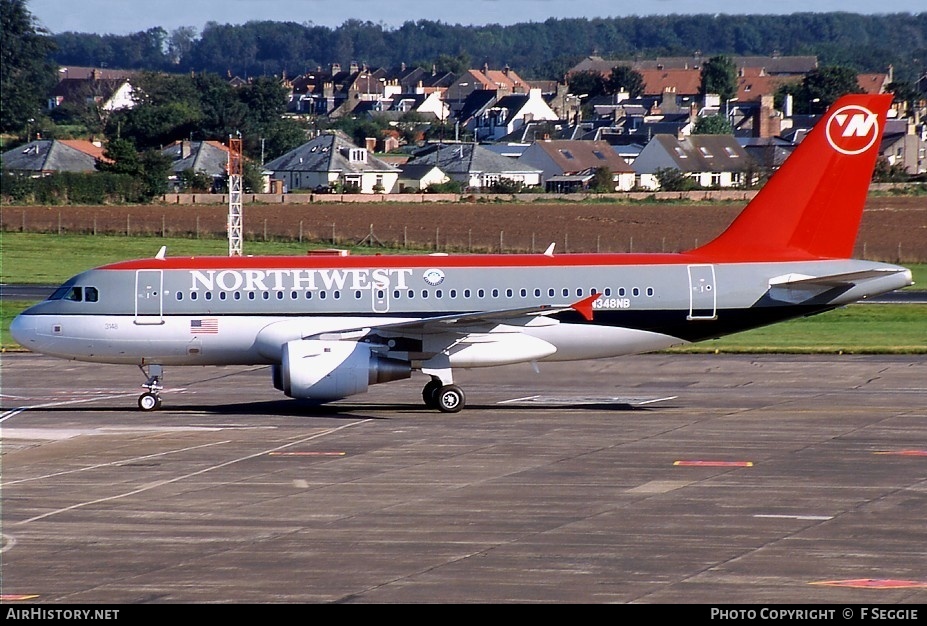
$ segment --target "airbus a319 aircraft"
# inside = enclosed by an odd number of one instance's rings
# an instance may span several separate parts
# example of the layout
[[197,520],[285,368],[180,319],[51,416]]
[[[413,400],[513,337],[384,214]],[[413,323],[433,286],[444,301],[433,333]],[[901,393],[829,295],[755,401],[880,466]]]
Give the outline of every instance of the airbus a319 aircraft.
[[466,395],[454,382],[453,370],[520,363],[593,359],[659,350],[828,310],[913,284],[910,270],[894,265],[850,259],[892,96],[851,95],[839,99],[725,232],[709,243],[687,252],[667,254],[555,254],[552,247],[542,254],[306,257],[219,257],[169,258],[161,252],[154,258],[117,263],[86,271],[68,280],[47,300],[24,311],[11,324],[13,338],[30,350],[73,360],[139,365],[147,377],[138,405],[143,411],[160,408],[164,365],[271,365],[273,385],[289,397],[327,402],[366,392],[369,385],[408,378],[417,370],[430,378],[421,393],[426,406],[450,413],[463,409]]

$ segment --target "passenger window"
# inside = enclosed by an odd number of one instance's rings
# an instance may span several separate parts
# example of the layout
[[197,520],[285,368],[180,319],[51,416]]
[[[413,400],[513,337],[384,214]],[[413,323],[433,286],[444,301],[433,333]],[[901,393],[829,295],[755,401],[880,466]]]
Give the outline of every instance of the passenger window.
[[478,297],[480,298],[484,298],[485,296],[485,292],[483,289],[479,289],[478,292]]
[[632,289],[632,296],[637,297],[640,295],[640,291],[639,288],[636,287]]
[[410,299],[414,299],[414,291],[410,289],[408,292],[408,298]]
[[278,291],[277,293],[276,291],[276,297],[278,300],[282,300],[284,299],[284,295],[282,291]]
[[626,291],[624,287],[618,289],[618,295],[619,297],[623,297],[626,295]]
[[98,302],[98,292],[97,288],[93,287],[84,287],[84,295],[85,301],[90,302]]
[[210,292],[205,292],[204,297],[207,300],[211,300],[212,298],[212,293]]
[[252,291],[248,293],[248,296],[249,300],[255,300],[255,292]]
[[307,300],[311,300],[312,298],[312,292],[307,290],[305,293],[305,299]]
[[652,297],[654,294],[654,290],[652,287],[648,287],[646,291],[646,293],[648,297]]
[[552,298],[553,297],[555,296],[555,289],[551,288],[548,291],[548,296]]
[[493,298],[497,298],[499,295],[499,290],[497,289],[493,289],[492,292],[492,296]]
[[180,301],[183,300],[183,292],[179,291],[178,291],[176,295],[176,300]]
[[319,298],[322,299],[326,299],[327,295],[327,292],[323,291],[321,291],[319,295]]
[[513,290],[511,289],[507,289],[506,292],[506,297],[511,298],[513,295]]
[[427,299],[428,297],[428,291],[426,290],[422,290],[421,295],[421,296],[423,299]]
[[605,288],[604,293],[605,296],[610,296],[611,294],[611,289],[609,288]]
[[401,295],[401,292],[398,290],[394,290],[393,295],[393,296],[395,299],[399,299]]
[[339,290],[335,290],[337,291],[334,291],[333,296],[335,299],[340,299],[340,295],[341,295]]
[[437,298],[442,298],[443,296],[443,290],[439,289],[437,291],[436,289],[436,294],[435,294]]
[[299,295],[297,291],[291,291],[291,299],[293,300],[297,300]]
[[568,297],[569,295],[569,290],[566,288],[565,287],[562,291],[563,298],[564,297]]
[[360,300],[361,298],[361,291],[357,290],[353,293],[355,293],[355,299]]
[[198,293],[194,291],[192,293],[191,291],[190,298],[192,300],[197,300],[198,298]]
[[262,294],[262,298],[265,300],[269,300],[269,298],[270,296],[268,291],[263,291]]
[[455,298],[457,297],[457,293],[456,290],[453,289],[449,291],[449,295],[451,298]]
[[227,295],[225,291],[219,293],[219,299],[223,301],[226,300]]
[[540,297],[541,295],[541,290],[539,289],[535,289],[534,292],[534,296],[536,297]]
[[464,292],[464,298],[470,298],[471,296],[471,290],[469,289],[465,289]]
[[239,301],[241,298],[241,292],[236,291],[236,292],[233,293],[234,300]]

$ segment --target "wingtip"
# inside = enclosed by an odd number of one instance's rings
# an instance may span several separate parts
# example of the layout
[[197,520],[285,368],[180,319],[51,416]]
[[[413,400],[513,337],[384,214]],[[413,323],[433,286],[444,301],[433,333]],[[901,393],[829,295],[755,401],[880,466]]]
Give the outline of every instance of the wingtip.
[[571,308],[581,314],[586,321],[593,321],[593,303],[601,297],[601,293],[595,293],[571,305]]

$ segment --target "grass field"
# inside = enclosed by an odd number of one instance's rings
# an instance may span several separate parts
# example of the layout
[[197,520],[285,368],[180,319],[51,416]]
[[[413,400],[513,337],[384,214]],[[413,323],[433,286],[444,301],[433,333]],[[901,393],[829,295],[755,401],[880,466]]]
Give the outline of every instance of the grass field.
[[[677,351],[843,353],[908,353],[927,354],[927,305],[880,305],[867,304],[851,306],[817,316],[792,321],[678,349]],[[168,255],[227,255],[227,242],[223,239],[192,239],[149,237],[89,236],[76,235],[63,237],[39,234],[3,233],[1,239],[0,274],[4,283],[56,284],[83,270],[103,264],[127,259],[154,256],[162,245],[168,246]],[[5,349],[17,349],[8,332],[9,323],[29,302],[5,301],[0,308],[0,344]],[[299,243],[248,242],[248,254],[304,254],[309,246]],[[910,265],[916,281],[915,289],[927,289],[927,265]],[[355,254],[390,251],[357,248]]]

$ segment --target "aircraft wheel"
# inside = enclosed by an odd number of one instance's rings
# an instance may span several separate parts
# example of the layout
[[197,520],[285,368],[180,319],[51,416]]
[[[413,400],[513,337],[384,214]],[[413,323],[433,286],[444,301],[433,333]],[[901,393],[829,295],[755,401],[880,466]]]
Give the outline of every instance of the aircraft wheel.
[[141,410],[146,412],[155,410],[161,407],[161,398],[156,394],[149,392],[147,392],[140,395],[138,401],[138,405]]
[[449,413],[454,413],[459,411],[464,408],[465,402],[465,396],[462,390],[455,385],[447,385],[440,388],[437,392],[435,397],[438,409],[442,412]]
[[442,386],[440,379],[431,379],[424,387],[422,393],[422,398],[427,408],[438,409],[437,393]]

